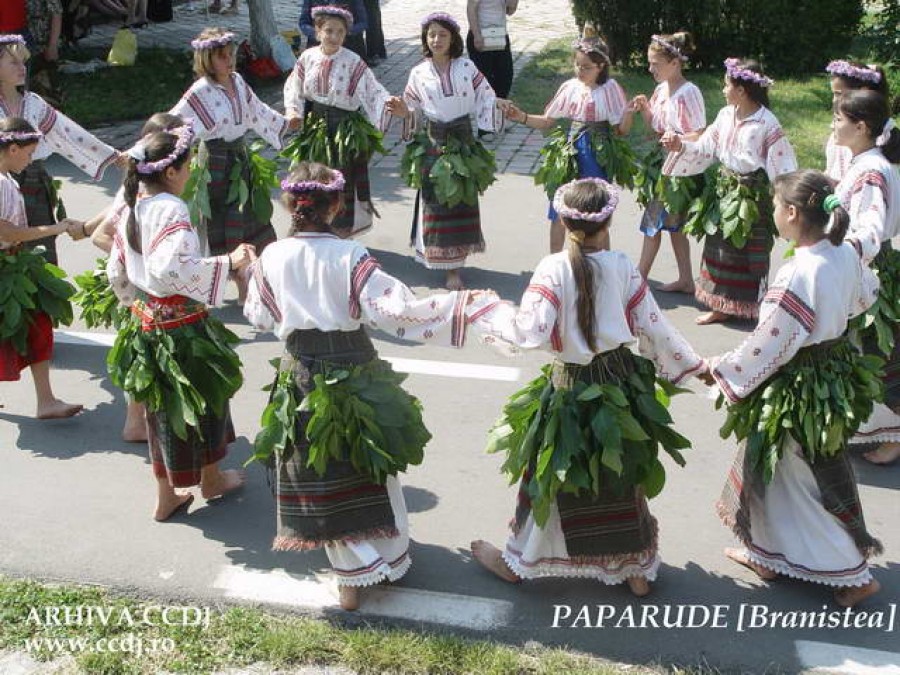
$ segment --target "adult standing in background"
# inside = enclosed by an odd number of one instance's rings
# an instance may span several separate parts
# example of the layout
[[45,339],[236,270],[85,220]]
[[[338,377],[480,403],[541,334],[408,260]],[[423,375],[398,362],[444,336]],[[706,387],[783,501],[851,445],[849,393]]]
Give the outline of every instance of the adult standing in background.
[[57,63],[59,58],[59,44],[62,28],[63,7],[61,0],[25,0],[27,29],[25,36],[33,56],[30,65],[29,88],[55,107],[62,107],[62,94],[56,76]]
[[320,44],[316,37],[316,28],[311,12],[312,8],[318,6],[333,6],[345,9],[353,14],[353,23],[344,41],[343,46],[357,54],[362,58],[366,60],[366,47],[363,35],[368,27],[366,7],[363,0],[302,0],[301,5],[299,23],[299,30],[308,37],[307,48]]
[[385,42],[382,24],[380,4],[381,0],[364,0],[364,3],[367,16],[367,27],[365,32],[366,54],[366,60],[370,66],[376,65],[381,61],[387,58]]
[[[469,28],[466,40],[467,52],[479,71],[486,76],[497,97],[503,99],[509,98],[513,77],[513,63],[506,17],[516,12],[519,0],[467,0],[467,17]],[[479,131],[479,137],[486,135],[486,132]]]

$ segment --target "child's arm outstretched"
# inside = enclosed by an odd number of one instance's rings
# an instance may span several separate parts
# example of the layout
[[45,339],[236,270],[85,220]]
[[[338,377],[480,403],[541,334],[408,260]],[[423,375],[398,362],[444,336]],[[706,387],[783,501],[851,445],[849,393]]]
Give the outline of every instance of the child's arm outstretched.
[[68,231],[74,224],[80,227],[81,225],[80,221],[75,221],[71,219],[66,219],[55,224],[51,225],[25,227],[17,227],[10,222],[0,219],[0,241],[13,244],[19,244],[43,238],[48,236],[59,235]]

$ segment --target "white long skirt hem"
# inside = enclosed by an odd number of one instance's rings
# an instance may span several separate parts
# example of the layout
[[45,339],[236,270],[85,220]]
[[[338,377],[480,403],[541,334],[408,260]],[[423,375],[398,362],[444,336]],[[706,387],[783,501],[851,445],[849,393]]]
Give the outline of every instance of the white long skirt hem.
[[857,433],[848,442],[853,445],[892,443],[900,443],[900,416],[882,403],[876,403],[872,414],[866,422],[861,425]]

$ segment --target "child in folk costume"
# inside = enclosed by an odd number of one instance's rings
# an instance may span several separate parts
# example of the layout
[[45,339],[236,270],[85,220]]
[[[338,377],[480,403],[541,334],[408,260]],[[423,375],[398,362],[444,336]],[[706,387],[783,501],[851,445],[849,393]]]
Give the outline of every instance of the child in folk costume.
[[248,265],[254,252],[251,244],[240,244],[227,255],[203,257],[197,233],[192,226],[186,204],[179,197],[190,175],[189,162],[193,135],[188,125],[177,129],[152,133],[127,152],[131,159],[125,182],[125,201],[130,211],[117,228],[107,268],[109,281],[118,296],[140,320],[124,324],[108,357],[111,379],[135,401],[146,405],[151,460],[158,488],[154,519],[162,522],[190,504],[194,496],[174,490],[199,484],[203,498],[214,499],[240,487],[244,480],[243,471],[222,471],[218,465],[234,436],[228,408],[229,399],[241,385],[240,361],[232,349],[238,339],[217,320],[208,316],[207,307],[222,304],[227,275]]
[[567,160],[568,168],[565,176],[544,176],[542,170],[536,175],[535,181],[544,184],[551,199],[548,216],[551,222],[550,237],[550,252],[554,253],[562,250],[565,240],[565,228],[555,212],[552,202],[555,191],[561,184],[579,177],[600,177],[631,188],[636,167],[633,154],[625,141],[616,138],[628,134],[633,121],[633,112],[628,105],[625,90],[609,75],[610,61],[605,43],[586,26],[585,36],[574,43],[574,65],[576,76],[562,84],[541,115],[525,113],[513,105],[508,106],[508,114],[511,119],[531,128],[546,130],[555,126],[559,118],[573,121],[567,138],[559,129],[555,140],[548,143],[542,151],[545,166],[561,164],[558,154],[574,155],[574,160]]
[[[641,113],[647,127],[660,137],[665,132],[676,133],[695,141],[706,125],[705,107],[702,93],[698,87],[685,79],[682,70],[694,50],[693,38],[686,31],[668,35],[652,35],[647,54],[650,72],[658,84],[649,100],[642,93],[631,100],[631,108]],[[646,279],[660,247],[662,229],[669,232],[678,270],[678,280],[661,286],[659,290],[667,292],[681,292],[693,294],[694,286],[688,237],[681,230],[685,217],[685,213],[669,213],[660,199],[654,199],[646,205],[640,227],[645,236],[638,268]],[[656,171],[661,168],[662,159],[654,151],[654,163]]]
[[[44,160],[54,153],[60,154],[95,180],[100,180],[107,167],[119,160],[119,152],[102,142],[44,101],[39,95],[23,90],[26,80],[26,62],[30,55],[21,36],[7,34],[0,36],[0,118],[13,117],[24,118],[43,134],[30,165],[15,177],[25,198],[27,223],[42,226],[57,222],[57,215],[63,212],[52,178],[45,168]],[[50,236],[30,243],[46,247],[45,258],[56,265],[58,260],[54,238]]]
[[[93,244],[107,255],[111,252],[119,224],[127,221],[130,211],[125,199],[125,189],[123,185],[117,192],[111,205],[86,222],[84,230],[86,236],[90,236]],[[145,406],[129,399],[126,410],[126,418],[121,437],[128,442],[146,442],[148,438]],[[99,283],[105,286],[106,290],[103,295],[82,293],[77,294],[74,300],[78,303],[80,297],[95,297],[102,303],[106,300],[107,294],[114,295],[106,274],[106,270],[108,259],[100,259],[98,268],[76,277],[75,281],[80,285],[85,277],[89,284]],[[150,117],[140,130],[139,137],[143,138],[154,132],[171,130],[184,126],[184,120],[177,116],[166,113],[157,113]],[[131,312],[117,305],[113,313],[100,316],[98,310],[94,312],[96,324],[105,327],[116,326],[121,317],[120,313],[126,313],[126,318],[131,320]],[[141,199],[145,195],[139,190],[135,200]],[[89,312],[90,308],[83,303],[83,313]],[[88,328],[95,327],[88,321]]]
[[685,141],[677,134],[666,132],[660,141],[670,153],[662,170],[669,176],[697,175],[718,160],[719,170],[714,190],[709,190],[707,200],[716,202],[718,192],[726,195],[710,207],[719,217],[712,221],[716,231],[705,236],[700,276],[696,284],[695,298],[712,310],[695,319],[698,324],[707,324],[726,320],[730,316],[756,320],[759,313],[759,302],[765,290],[770,262],[770,252],[774,242],[767,185],[778,175],[797,169],[794,152],[779,123],[769,109],[768,87],[773,83],[753,60],[727,59],[724,92],[727,105],[696,142]]
[[[209,180],[207,185],[197,187],[194,198],[203,200],[203,193],[208,193],[209,214],[201,216],[198,225],[202,244],[204,237],[208,242],[208,250],[214,255],[221,255],[233,249],[240,243],[248,243],[260,250],[277,238],[269,219],[261,221],[257,219],[253,202],[255,192],[250,156],[243,137],[250,131],[255,131],[271,146],[280,150],[287,129],[299,126],[299,119],[291,122],[261,101],[235,70],[236,35],[219,28],[206,28],[190,43],[194,49],[194,71],[197,79],[170,112],[192,123],[200,142],[197,160],[200,181]],[[247,190],[234,190],[235,181],[243,181]],[[265,200],[268,205],[268,187]]]
[[[623,253],[609,250],[609,222],[618,201],[618,189],[596,177],[571,182],[558,190],[553,204],[569,233],[569,251],[550,255],[540,262],[518,308],[498,301],[473,315],[473,325],[489,343],[526,348],[548,347],[558,356],[541,377],[513,396],[492,433],[492,450],[506,450],[505,471],[521,483],[512,533],[502,552],[484,540],[472,542],[473,555],[483,566],[507,581],[553,576],[594,578],[606,584],[626,583],[636,595],[646,595],[658,571],[657,524],[646,503],[662,489],[666,473],[658,457],[659,443],[682,465],[684,461],[678,451],[691,444],[669,427],[672,418],[654,395],[656,376],[677,384],[702,369],[703,361],[664,317],[637,268]],[[636,343],[643,357],[634,355],[627,346]]]
[[[830,76],[830,87],[832,94],[832,107],[836,110],[840,97],[847,92],[860,89],[869,89],[880,93],[889,100],[889,89],[886,75],[882,67],[874,64],[866,65],[861,63],[842,60],[837,60],[829,63],[826,67],[826,71]],[[833,134],[830,134],[826,144],[826,174],[835,180],[840,181],[848,169],[853,156],[845,146],[836,145]]]
[[[385,273],[361,244],[339,238],[329,229],[340,208],[344,179],[339,172],[315,163],[301,162],[283,184],[283,201],[293,218],[291,236],[268,247],[251,269],[245,316],[258,328],[274,331],[287,347],[270,408],[286,405],[290,422],[286,425],[267,409],[263,416],[264,428],[256,442],[257,458],[273,462],[278,523],[273,549],[300,551],[323,547],[336,573],[343,608],[356,609],[359,588],[402,577],[410,567],[408,528],[405,503],[396,474],[422,461],[422,449],[430,437],[422,422],[419,402],[397,386],[401,380],[377,355],[363,325],[386,329],[405,339],[462,347],[465,338],[467,314],[481,309],[464,290],[417,299],[405,285]],[[263,437],[281,436],[281,443],[265,445]],[[349,408],[355,411],[354,421],[340,415]],[[323,407],[330,401],[345,401],[339,406]]]
[[[463,45],[459,24],[448,14],[438,12],[426,16],[421,23],[421,41],[425,60],[411,70],[403,96],[403,104],[396,107],[395,113],[406,119],[404,137],[409,138],[413,132],[423,130],[408,147],[404,159],[416,155],[421,159],[406,176],[411,186],[418,187],[413,240],[418,261],[428,268],[446,270],[446,288],[453,290],[463,288],[460,272],[469,254],[485,251],[477,196],[493,181],[496,168],[493,157],[472,134],[470,116],[474,114],[478,129],[497,133],[502,129],[504,117],[492,88],[470,59],[462,57]],[[441,187],[431,174],[432,168],[452,155],[468,165],[470,175],[459,180],[457,186],[462,189],[474,185],[467,199],[442,199],[437,190]],[[468,146],[468,152],[461,152],[461,146]]]
[[870,461],[880,464],[895,462],[900,456],[900,252],[892,248],[891,239],[900,235],[900,177],[897,166],[900,162],[900,130],[896,129],[890,115],[888,100],[877,91],[858,89],[844,93],[838,101],[832,126],[836,147],[847,149],[851,157],[850,163],[835,192],[851,216],[848,238],[856,243],[865,259],[877,273],[881,283],[880,300],[867,314],[851,323],[851,329],[858,334],[863,351],[886,359],[883,376],[886,389],[884,404],[878,403],[873,414],[850,443],[880,443],[880,447],[863,455]]
[[[37,149],[42,134],[22,118],[8,117],[0,121],[0,281],[4,288],[16,287],[16,298],[25,293],[33,310],[23,310],[21,301],[14,304],[19,316],[16,326],[5,325],[0,342],[0,381],[17,381],[23,368],[30,367],[36,392],[36,415],[37,419],[66,418],[78,414],[84,407],[79,404],[68,404],[56,398],[50,383],[50,362],[53,350],[53,324],[57,317],[52,317],[43,311],[39,296],[51,293],[42,285],[49,277],[53,285],[66,284],[45,268],[48,263],[31,251],[22,248],[22,244],[44,237],[64,233],[71,227],[80,228],[84,223],[66,220],[53,224],[28,226],[24,200],[12,175],[24,171]],[[23,280],[15,278],[27,262],[32,262],[27,267],[41,277]],[[4,325],[13,309],[13,301],[4,302]]]
[[[372,153],[361,154],[353,153],[349,149],[373,143],[380,145],[380,132],[386,131],[391,118],[390,107],[391,97],[361,57],[342,46],[354,16],[343,8],[328,5],[313,7],[312,12],[319,44],[302,52],[284,87],[284,104],[287,117],[302,117],[306,103],[311,104],[311,115],[306,118],[306,125],[297,142],[300,159],[323,163],[340,169],[345,179],[344,208],[333,224],[334,231],[343,237],[359,234],[371,228],[373,214],[377,213],[372,203],[369,185],[368,162]],[[322,143],[306,144],[307,131],[311,132],[310,142],[316,134],[322,138]],[[323,120],[325,126],[315,133],[317,120]],[[318,152],[309,154],[310,145],[318,148]],[[339,126],[346,132],[336,138]]]
[[[764,580],[783,575],[834,587],[836,603],[851,607],[879,590],[865,559],[881,551],[881,544],[867,532],[850,459],[844,449],[853,427],[861,422],[845,413],[872,409],[871,396],[880,388],[873,365],[853,349],[845,335],[848,318],[865,310],[876,298],[878,282],[850,243],[842,243],[849,219],[826,176],[820,172],[805,170],[775,178],[774,217],[780,235],[796,243],[796,253],[779,270],[762,303],[758,326],[737,349],[709,360],[710,375],[730,403],[727,429],[735,430],[741,444],[718,506],[720,515],[745,547],[725,550],[727,557],[754,570]],[[825,388],[826,398],[816,391]]]

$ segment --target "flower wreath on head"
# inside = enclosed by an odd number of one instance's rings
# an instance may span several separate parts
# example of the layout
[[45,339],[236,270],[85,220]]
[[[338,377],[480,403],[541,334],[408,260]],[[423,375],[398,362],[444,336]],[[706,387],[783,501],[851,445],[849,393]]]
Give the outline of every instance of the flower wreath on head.
[[460,30],[460,25],[451,15],[445,12],[433,12],[424,17],[421,23],[421,27],[424,28],[434,21],[441,21],[446,23],[453,27],[457,34]]
[[681,50],[678,46],[659,35],[651,35],[651,42],[659,45],[666,52],[676,57],[683,62],[688,62],[689,58]]
[[311,180],[297,181],[293,181],[286,179],[281,182],[281,189],[286,192],[296,195],[314,191],[334,192],[343,190],[345,186],[345,179],[342,173],[336,169],[331,169],[332,180],[327,183]]
[[831,62],[825,67],[826,72],[834,76],[846,77],[875,84],[880,84],[882,76],[876,69],[876,65],[870,65],[863,67],[856,66],[845,60],[836,60]]
[[0,132],[0,143],[27,143],[33,141],[38,141],[43,137],[43,133],[39,131],[8,131],[6,132]]
[[26,42],[23,36],[16,34],[0,34],[0,47],[4,47],[12,45],[19,45],[26,48]]
[[[603,222],[610,218],[618,205],[619,197],[619,189],[612,184],[600,178],[590,177],[572,181],[559,187],[554,195],[553,206],[560,217],[572,220],[582,220],[592,222]],[[603,188],[607,195],[607,202],[601,210],[596,212],[582,212],[565,204],[564,198],[570,188],[582,183],[593,183]]]
[[189,149],[194,139],[194,134],[192,124],[188,122],[182,126],[167,130],[163,132],[176,136],[176,143],[172,152],[159,160],[147,162],[146,149],[143,138],[125,153],[136,161],[136,171],[142,175],[151,175],[169,167]]
[[213,49],[225,46],[232,43],[236,40],[236,34],[232,32],[227,32],[222,35],[210,38],[201,39],[199,38],[191,41],[191,47],[195,50],[204,50]]
[[724,61],[727,76],[731,79],[741,80],[755,83],[764,88],[767,88],[774,84],[774,80],[754,71],[741,67],[739,59],[735,58],[729,58]]
[[335,16],[341,18],[345,21],[348,30],[354,25],[354,18],[352,13],[341,7],[330,5],[323,5],[312,8],[311,15],[314,19],[319,16]]

